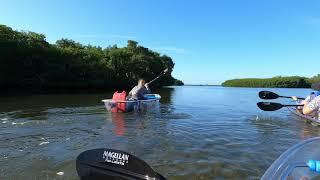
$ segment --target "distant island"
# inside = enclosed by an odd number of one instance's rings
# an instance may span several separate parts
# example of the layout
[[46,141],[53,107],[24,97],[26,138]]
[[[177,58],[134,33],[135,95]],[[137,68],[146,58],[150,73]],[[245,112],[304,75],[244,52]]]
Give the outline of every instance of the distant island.
[[278,76],[270,78],[254,78],[234,79],[228,80],[222,83],[222,86],[229,87],[253,87],[274,88],[310,88],[312,83],[316,82],[320,82],[320,74],[310,78],[297,76],[287,76],[289,77]]
[[184,84],[184,86],[220,86],[222,85],[218,85],[206,84]]
[[154,87],[160,87],[170,85],[183,85],[182,81],[178,80],[170,75],[175,64],[169,56],[158,53],[140,45],[135,41],[129,39],[126,47],[118,47],[114,45],[104,48],[97,46],[83,45],[70,39],[63,38],[52,44],[46,41],[46,35],[28,31],[17,31],[5,25],[0,25],[0,91],[17,91],[19,92],[49,90],[66,90],[70,91],[82,89],[122,89],[129,88],[137,83],[138,78],[144,78],[149,81],[156,77],[166,68],[170,70],[167,74],[160,78],[151,85]]

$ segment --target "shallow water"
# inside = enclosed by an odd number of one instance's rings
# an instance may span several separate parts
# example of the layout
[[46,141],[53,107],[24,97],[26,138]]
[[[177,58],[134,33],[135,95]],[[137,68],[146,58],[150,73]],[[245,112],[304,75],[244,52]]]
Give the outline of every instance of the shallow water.
[[[111,97],[111,93],[97,94],[87,94],[43,95],[4,97],[0,97],[0,179],[78,179],[75,169],[75,158],[81,152],[89,149],[105,147],[127,151],[143,159],[161,174],[170,179],[222,179],[226,178],[243,179],[259,179],[275,159],[288,148],[303,139],[320,135],[320,128],[307,123],[295,116],[285,109],[273,112],[263,112],[256,107],[256,102],[261,101],[256,94],[263,89],[255,88],[228,88],[208,86],[184,86],[164,88],[158,92],[162,97],[160,107],[157,112],[144,113],[112,114],[106,112],[100,99]],[[270,89],[282,95],[292,95],[305,96],[311,91],[308,89]],[[289,100],[279,99],[274,101],[285,103],[293,103]],[[64,171],[63,175],[56,174]]]

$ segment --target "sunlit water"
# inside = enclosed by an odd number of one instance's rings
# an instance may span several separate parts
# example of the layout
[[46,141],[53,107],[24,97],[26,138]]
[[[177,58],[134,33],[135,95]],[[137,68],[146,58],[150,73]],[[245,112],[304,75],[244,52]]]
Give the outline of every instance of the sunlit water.
[[[259,179],[275,159],[288,148],[303,139],[319,135],[320,127],[315,127],[305,122],[289,112],[285,108],[274,112],[263,112],[256,107],[256,103],[260,100],[256,94],[263,89],[253,88],[231,88],[201,86],[167,87],[158,92],[162,97],[159,112],[144,113],[112,114],[105,111],[101,99],[111,97],[111,93],[95,94],[40,95],[28,96],[0,97],[0,179],[78,179],[75,169],[75,160],[78,154],[89,149],[105,147],[127,151],[139,157],[147,162],[157,171],[169,179],[211,179],[215,178],[254,179]],[[278,94],[306,96],[311,90],[308,89],[270,89]],[[293,103],[289,100],[279,99],[274,101],[285,103]],[[63,171],[63,175],[56,174]]]

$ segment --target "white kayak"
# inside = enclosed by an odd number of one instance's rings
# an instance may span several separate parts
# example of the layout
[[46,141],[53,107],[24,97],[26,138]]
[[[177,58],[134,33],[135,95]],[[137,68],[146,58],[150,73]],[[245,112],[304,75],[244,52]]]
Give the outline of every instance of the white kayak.
[[137,112],[146,111],[157,108],[159,104],[159,99],[160,101],[161,97],[159,94],[145,94],[143,100],[132,100],[120,101],[116,101],[112,99],[105,99],[101,101],[104,102],[106,109],[109,112]]
[[312,123],[314,125],[320,125],[320,120],[317,118],[307,115],[305,115],[299,112],[296,108],[292,107],[288,107],[288,110],[294,114],[298,116],[308,122]]
[[270,166],[260,180],[284,180],[288,179],[293,180],[303,180],[316,179],[320,179],[320,137],[308,139],[290,148],[286,151]]

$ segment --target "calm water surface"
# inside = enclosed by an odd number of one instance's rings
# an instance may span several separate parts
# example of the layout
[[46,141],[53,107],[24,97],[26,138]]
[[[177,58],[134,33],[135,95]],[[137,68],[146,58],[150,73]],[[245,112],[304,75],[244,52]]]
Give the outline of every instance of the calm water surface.
[[[159,112],[136,114],[132,113],[124,114],[111,114],[106,112],[100,100],[111,97],[111,93],[95,94],[38,95],[30,96],[0,97],[0,179],[78,179],[75,169],[75,158],[81,152],[90,149],[103,147],[117,149],[129,152],[143,159],[159,172],[169,179],[222,179],[226,178],[241,179],[259,179],[272,162],[286,149],[303,139],[320,135],[320,128],[307,123],[291,114],[285,109],[273,112],[263,112],[256,107],[256,102],[261,101],[256,94],[263,89],[253,88],[231,88],[200,86],[186,86],[164,88],[158,92],[162,97]],[[311,91],[308,89],[270,89],[282,95],[294,95],[305,96]],[[278,99],[277,102],[290,103],[290,100],[282,100]],[[64,172],[64,176],[58,176],[56,172]]]

